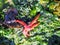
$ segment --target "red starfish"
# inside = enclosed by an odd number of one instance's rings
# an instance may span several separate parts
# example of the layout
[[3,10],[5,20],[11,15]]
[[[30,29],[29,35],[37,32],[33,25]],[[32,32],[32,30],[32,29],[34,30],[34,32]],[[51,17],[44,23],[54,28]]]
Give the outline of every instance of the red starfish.
[[30,36],[29,31],[32,31],[30,30],[34,29],[34,27],[38,26],[39,23],[37,19],[39,18],[40,14],[39,14],[32,20],[33,21],[29,23],[31,24],[26,24],[24,21],[20,20],[15,20],[15,22],[17,22],[22,25],[24,26],[23,33],[25,37],[26,37]]

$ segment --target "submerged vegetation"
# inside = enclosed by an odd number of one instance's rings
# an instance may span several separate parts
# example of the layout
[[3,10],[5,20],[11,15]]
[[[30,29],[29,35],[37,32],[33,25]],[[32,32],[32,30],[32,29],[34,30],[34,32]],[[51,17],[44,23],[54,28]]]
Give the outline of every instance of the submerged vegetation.
[[[0,38],[1,36],[0,41],[1,43],[0,44],[3,45],[58,45],[56,44],[60,45],[60,1],[54,0],[9,0],[11,1],[7,0],[0,0]],[[40,14],[40,18],[39,16],[38,21],[41,23],[31,31],[28,33],[30,33],[30,37],[26,38],[23,34],[22,32],[23,28],[23,26],[22,26],[19,28],[8,28],[4,25],[2,25],[2,21],[3,23],[5,19],[5,14],[6,16],[5,12],[7,12],[9,8],[11,8],[12,7],[16,9],[17,9],[18,13],[16,17],[16,19],[18,19],[22,20],[27,23],[27,24],[31,22],[32,20],[32,19],[37,15],[35,14],[39,12]]]

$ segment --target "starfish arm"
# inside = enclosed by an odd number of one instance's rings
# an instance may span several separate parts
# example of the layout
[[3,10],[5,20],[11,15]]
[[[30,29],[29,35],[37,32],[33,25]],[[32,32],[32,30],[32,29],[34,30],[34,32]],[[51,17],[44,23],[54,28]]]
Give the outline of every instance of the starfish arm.
[[21,20],[15,20],[15,22],[17,22],[25,27],[28,25],[23,21]]
[[25,31],[22,32],[25,37],[27,37],[26,34],[27,36],[27,31],[23,30]]
[[23,32],[23,34],[25,37],[29,37],[31,35],[27,33],[29,32]]
[[23,34],[25,37],[29,37],[31,35],[27,32],[30,32],[28,30],[24,28],[23,33]]
[[32,21],[29,26],[30,26],[37,22],[38,17],[39,19],[40,14],[39,14],[36,16],[35,17]]
[[31,26],[31,30],[35,28],[34,27],[38,26],[40,23],[38,22],[36,23]]

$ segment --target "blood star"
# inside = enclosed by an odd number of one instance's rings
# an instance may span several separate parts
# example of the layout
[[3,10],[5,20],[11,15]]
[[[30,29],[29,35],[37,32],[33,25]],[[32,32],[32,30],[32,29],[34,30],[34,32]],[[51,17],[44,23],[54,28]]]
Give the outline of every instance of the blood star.
[[22,25],[24,26],[23,33],[25,37],[29,37],[30,36],[29,31],[33,30],[34,28],[35,27],[39,25],[39,23],[38,19],[40,15],[39,13],[30,23],[31,24],[26,24],[24,21],[20,20],[15,20],[15,22],[17,22]]

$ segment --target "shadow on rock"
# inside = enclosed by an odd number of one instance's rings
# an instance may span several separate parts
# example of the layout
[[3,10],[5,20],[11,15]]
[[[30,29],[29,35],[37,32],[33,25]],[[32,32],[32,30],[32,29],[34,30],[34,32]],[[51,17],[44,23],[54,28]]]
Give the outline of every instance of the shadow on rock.
[[60,37],[56,35],[53,35],[53,36],[49,38],[48,45],[60,45]]
[[1,38],[0,36],[0,45],[15,45],[14,41],[10,40],[7,38],[2,36]]

